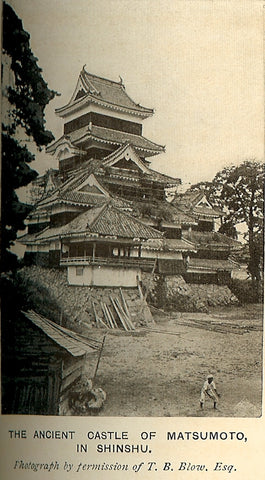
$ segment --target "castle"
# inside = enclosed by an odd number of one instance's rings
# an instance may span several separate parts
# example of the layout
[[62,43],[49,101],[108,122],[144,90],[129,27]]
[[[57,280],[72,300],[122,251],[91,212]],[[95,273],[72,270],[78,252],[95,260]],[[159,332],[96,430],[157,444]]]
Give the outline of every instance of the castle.
[[187,282],[225,284],[229,281],[233,267],[229,257],[239,246],[238,242],[215,231],[224,213],[211,207],[203,191],[177,192],[182,180],[159,173],[151,168],[150,158],[165,151],[165,147],[157,144],[143,136],[143,120],[153,115],[153,110],[135,103],[128,95],[122,80],[116,82],[89,73],[83,68],[79,75],[76,87],[70,100],[66,105],[56,110],[56,114],[63,119],[63,135],[47,147],[47,153],[53,155],[59,168],[52,169],[43,177],[39,177],[36,182],[43,194],[28,218],[28,233],[19,239],[26,247],[25,259],[28,264],[34,263],[46,267],[67,268],[69,285],[112,286],[135,287],[141,279],[142,272],[151,272],[163,275],[182,275]]

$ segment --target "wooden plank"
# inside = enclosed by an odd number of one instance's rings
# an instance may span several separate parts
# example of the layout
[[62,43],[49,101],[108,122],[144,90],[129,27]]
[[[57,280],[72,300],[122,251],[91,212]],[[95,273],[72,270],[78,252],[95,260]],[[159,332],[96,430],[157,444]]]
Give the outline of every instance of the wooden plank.
[[95,305],[93,300],[91,301],[94,314],[96,322],[96,326],[99,327],[98,317],[96,311]]
[[61,393],[70,385],[74,382],[77,378],[78,377],[82,375],[83,367],[84,366],[80,367],[79,367],[75,370],[69,375],[63,379],[61,387]]
[[[109,329],[109,326],[105,324],[105,322],[98,316],[97,315],[98,325],[98,327],[100,327],[99,323],[100,324],[106,328]],[[84,321],[82,323],[86,324],[86,323],[90,326],[91,325]],[[86,312],[90,313],[87,309]]]
[[140,294],[141,304],[139,313],[140,317],[143,314],[145,321],[148,322],[155,323],[154,319],[152,315],[146,300],[150,289],[151,287],[151,282],[154,275],[155,270],[157,263],[157,257],[154,262],[152,270],[148,284],[144,296],[139,282],[139,279],[137,279],[139,294]]
[[115,302],[117,307],[119,311],[122,316],[122,317],[125,322],[127,327],[130,329],[129,324],[128,326],[127,318],[126,314],[123,309],[118,298],[116,298],[118,297],[114,298],[114,302]]
[[[113,318],[115,313],[117,320],[115,319],[118,329],[120,326],[124,328],[123,324],[118,313],[116,309],[117,308],[114,303],[114,301],[111,295],[109,297],[111,301],[113,309],[114,314],[112,314],[112,316]],[[119,320],[119,324],[117,323]]]
[[66,378],[69,375],[73,372],[80,367],[82,367],[84,363],[84,358],[80,359],[82,360],[74,361],[74,363],[69,365],[68,367],[64,368],[63,367],[62,374],[62,379]]
[[120,287],[120,293],[123,304],[124,309],[126,313],[129,318],[131,317],[130,314],[127,303],[126,302],[125,297],[124,297],[122,289]]
[[92,384],[94,384],[96,377],[99,365],[103,350],[105,342],[106,336],[105,334],[102,341],[102,343],[101,348],[99,354],[96,366],[95,372],[93,377]]
[[90,339],[84,336],[66,328],[54,323],[54,322],[39,314],[35,314],[35,312],[32,313],[42,318],[45,324],[49,326],[52,330],[53,331],[60,333],[60,332],[64,334],[65,338],[67,337],[75,339],[78,346],[78,343],[84,344],[90,347],[91,348],[98,349],[99,347],[99,343],[97,340],[90,338]]
[[118,327],[117,323],[109,307],[105,304],[106,311],[108,315],[111,319],[111,320],[113,323],[115,328],[119,328]]
[[155,321],[150,310],[147,302],[145,301],[147,300],[143,300],[144,304],[143,305],[143,312],[144,318],[147,323],[149,322],[153,324],[155,324]]
[[134,330],[135,328],[130,319],[127,315],[125,311],[123,309],[118,298],[116,298],[116,301],[119,308],[122,314],[129,329],[130,330]]
[[108,311],[107,306],[108,305],[104,304],[104,310],[110,324],[111,324],[112,328],[115,328],[115,325],[113,321],[112,320],[111,316],[110,316]]
[[102,301],[100,302],[103,313],[106,321],[109,326],[109,327],[113,329],[114,327],[114,326],[110,318],[109,318],[105,308],[105,305]]
[[144,296],[143,295],[142,289],[140,283],[139,277],[137,274],[137,285],[140,297],[140,299],[143,299]]
[[131,313],[130,313],[128,305],[124,296],[123,293],[122,289],[120,289],[120,291],[123,302],[125,309],[126,312],[129,319],[129,323],[130,323],[132,329],[135,330],[135,327],[133,323]]
[[111,301],[114,308],[125,330],[128,331],[128,329],[125,322],[124,321],[121,314],[120,313],[118,308],[112,297],[110,296]]
[[104,307],[103,302],[100,302],[101,308],[102,311],[105,319],[105,321],[109,328],[112,328],[112,326],[109,321],[104,310]]
[[127,316],[122,307],[118,298],[115,298],[114,300],[124,321],[126,325],[128,330],[131,330],[131,328],[128,317]]
[[110,328],[99,316],[99,321],[105,328],[109,329]]
[[177,335],[175,336],[183,335],[183,333],[175,332],[171,332],[164,330],[158,330],[148,327],[141,327],[141,330],[143,330],[147,332],[162,334],[171,335]]

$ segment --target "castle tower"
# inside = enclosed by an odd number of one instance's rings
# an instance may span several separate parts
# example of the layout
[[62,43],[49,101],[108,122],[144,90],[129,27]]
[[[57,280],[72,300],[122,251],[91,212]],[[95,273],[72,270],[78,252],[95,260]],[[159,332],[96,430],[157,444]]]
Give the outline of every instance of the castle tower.
[[144,164],[149,164],[146,158],[164,152],[165,148],[149,140],[142,135],[142,121],[154,114],[153,109],[147,108],[135,103],[127,94],[122,79],[118,82],[110,80],[89,73],[83,68],[79,75],[76,87],[68,104],[56,110],[56,114],[63,119],[63,136],[47,147],[47,152],[55,155],[59,163],[59,171],[65,179],[68,172],[81,165],[86,160],[91,158],[102,159],[127,144],[131,145]]

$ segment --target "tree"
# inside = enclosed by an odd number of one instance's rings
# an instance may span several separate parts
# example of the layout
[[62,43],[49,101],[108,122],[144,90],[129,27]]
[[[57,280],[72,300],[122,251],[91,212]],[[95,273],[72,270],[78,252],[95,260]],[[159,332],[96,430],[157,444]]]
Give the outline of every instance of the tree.
[[[191,186],[189,190],[190,191],[198,192],[203,191],[207,199],[213,208],[218,208],[216,209],[222,210],[224,206],[219,194],[218,197],[218,189],[214,181],[202,181],[198,183]],[[219,232],[230,237],[234,239],[238,239],[238,233],[236,229],[234,221],[230,219],[226,218],[219,228]]]
[[8,4],[3,3],[3,57],[9,60],[2,64],[2,77],[5,68],[10,67],[13,79],[12,84],[4,86],[4,92],[8,105],[8,112],[4,112],[5,119],[2,124],[2,220],[1,228],[2,242],[2,255],[1,270],[6,272],[15,269],[17,264],[16,256],[10,252],[10,248],[16,239],[18,230],[25,229],[24,220],[30,211],[30,207],[20,202],[16,190],[28,184],[37,176],[37,172],[32,169],[29,164],[34,160],[34,156],[19,138],[22,132],[26,138],[33,141],[39,149],[51,142],[54,138],[51,132],[45,129],[44,108],[57,93],[49,89],[41,74],[41,70],[37,63],[38,59],[33,54],[30,47],[30,36],[23,28],[22,22]]
[[2,79],[3,90],[2,141],[2,214],[1,233],[2,237],[1,254],[1,291],[2,303],[1,307],[2,379],[2,411],[9,414],[14,394],[14,377],[20,367],[20,363],[15,357],[16,326],[20,323],[21,315],[20,311],[25,301],[25,293],[16,275],[16,271],[18,264],[16,255],[12,254],[10,249],[17,237],[17,231],[25,228],[24,220],[29,213],[31,208],[20,201],[16,190],[27,185],[37,176],[37,172],[30,167],[30,163],[34,160],[34,156],[26,145],[33,143],[39,149],[52,141],[54,137],[45,127],[44,108],[57,93],[49,89],[42,77],[37,61],[30,48],[29,35],[23,28],[22,22],[10,6],[4,2],[3,6]]
[[213,185],[211,181],[201,181],[201,182],[191,185],[191,188],[190,186],[189,191],[203,191],[206,195],[208,200],[212,199],[215,200],[213,196],[214,194],[214,189]]
[[248,268],[252,278],[253,286],[258,289],[261,278],[261,267],[263,254],[264,206],[263,190],[264,186],[264,164],[257,161],[247,160],[238,166],[230,166],[217,173],[212,183],[215,192],[216,202],[224,207],[227,212],[225,223],[228,227],[232,224],[245,223],[247,227],[246,237],[248,242],[249,258],[249,263]]

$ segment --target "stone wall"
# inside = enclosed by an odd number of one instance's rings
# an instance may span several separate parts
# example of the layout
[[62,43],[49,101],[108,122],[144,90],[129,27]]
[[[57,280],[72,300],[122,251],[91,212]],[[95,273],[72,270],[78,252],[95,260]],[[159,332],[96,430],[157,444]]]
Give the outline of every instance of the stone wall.
[[[57,307],[49,312],[45,305],[36,305],[35,309],[41,313],[58,322],[61,316],[64,325],[71,327],[75,326],[77,330],[83,326],[89,328],[95,324],[95,317],[93,307],[93,303],[97,314],[104,322],[105,320],[101,305],[103,301],[113,311],[112,303],[110,297],[117,298],[122,303],[120,288],[108,287],[73,286],[68,284],[66,269],[53,269],[36,266],[23,267],[19,272],[20,278],[26,285],[30,283],[37,291],[41,286],[48,295],[47,302],[51,300]],[[151,313],[146,311],[147,306],[142,304],[142,300],[139,293],[138,288],[123,288],[122,291],[130,312],[134,325],[136,326],[147,323]],[[41,300],[40,303],[45,303],[45,299]]]
[[172,309],[179,311],[189,311],[193,312],[198,311],[207,312],[208,308],[210,307],[222,305],[229,305],[238,303],[237,299],[226,285],[206,284],[194,284],[186,283],[182,276],[178,275],[174,275],[168,276],[164,275],[154,275],[151,279],[149,273],[142,276],[144,292],[148,288],[148,294],[147,298],[150,303],[159,308]]
[[[106,323],[102,309],[103,302],[114,312],[110,297],[119,299],[122,305],[120,288],[110,287],[73,286],[68,284],[66,270],[44,268],[37,266],[30,266],[19,270],[19,276],[25,285],[30,284],[34,291],[31,308],[35,309],[40,313],[47,316],[57,322],[61,320],[62,324],[79,331],[95,326],[94,304],[97,315]],[[158,275],[153,276],[149,273],[142,273],[143,292],[148,291],[147,299],[149,303],[159,308],[171,310],[193,312],[199,311],[206,312],[210,306],[229,305],[237,303],[237,299],[231,292],[227,286],[204,284],[187,284],[182,276],[172,275],[168,276]],[[134,326],[145,325],[153,320],[147,305],[143,303],[138,288],[123,288],[122,290],[130,311]]]

